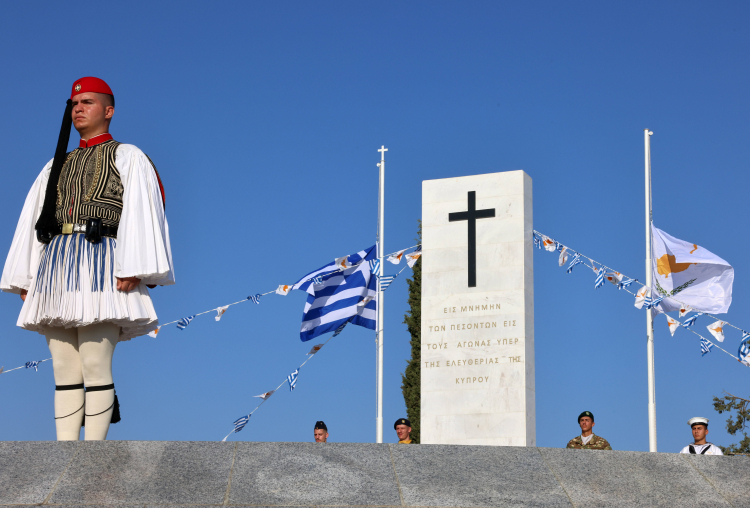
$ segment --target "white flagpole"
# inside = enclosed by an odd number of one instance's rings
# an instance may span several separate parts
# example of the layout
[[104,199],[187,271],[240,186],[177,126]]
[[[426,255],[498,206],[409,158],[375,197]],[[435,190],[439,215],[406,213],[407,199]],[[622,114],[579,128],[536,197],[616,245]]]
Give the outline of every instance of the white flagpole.
[[[378,340],[377,347],[377,406],[376,429],[376,443],[383,443],[383,368],[383,326],[384,304],[384,292],[378,279],[377,312],[377,336]],[[384,264],[384,180],[385,153],[388,149],[381,145],[381,149],[377,150],[381,153],[381,160],[379,164],[379,195],[378,240],[378,257],[380,261],[379,271],[379,275],[383,276]]]
[[[646,312],[647,318],[647,352],[648,374],[648,396],[649,452],[657,452],[656,404],[655,399],[655,377],[653,321],[652,310],[648,308]],[[650,136],[654,133],[646,128],[644,132],[645,152],[645,194],[646,216],[646,287],[652,288],[652,250],[651,246],[652,230],[651,170],[650,151]],[[656,294],[652,289],[651,298],[655,298]]]

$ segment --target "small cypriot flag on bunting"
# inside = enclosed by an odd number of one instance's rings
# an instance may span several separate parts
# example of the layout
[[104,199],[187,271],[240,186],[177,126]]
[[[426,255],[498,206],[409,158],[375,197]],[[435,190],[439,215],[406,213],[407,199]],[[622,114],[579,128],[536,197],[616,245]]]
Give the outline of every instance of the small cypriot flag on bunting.
[[642,286],[636,293],[634,306],[638,309],[642,309],[646,299],[648,291],[648,287]]
[[288,294],[292,288],[292,286],[290,285],[281,285],[277,287],[276,293],[280,295],[288,295]]
[[559,258],[558,262],[560,267],[564,266],[567,262],[569,255],[568,257],[568,252],[567,247],[563,246],[562,245],[562,250],[560,251]]
[[692,309],[689,305],[682,304],[679,311],[679,316],[680,318],[684,318]]
[[275,391],[276,390],[272,390],[268,392],[265,392],[265,393],[258,395],[252,397],[256,398],[260,398],[264,400],[264,401],[268,399]]
[[149,337],[156,338],[159,332],[161,327],[158,327],[158,328],[152,331],[147,334]]
[[313,355],[319,351],[324,345],[325,344],[320,344],[313,346],[313,347],[307,355]]
[[399,251],[388,256],[387,259],[390,262],[394,264],[399,264],[402,258],[404,253],[407,249],[402,249],[404,250]]
[[345,257],[336,258],[335,261],[335,267],[340,270],[345,270],[352,267],[348,259],[349,256],[343,256]]
[[407,263],[410,268],[413,268],[414,265],[422,255],[422,247],[423,246],[419,245],[416,250],[411,253],[406,255]]
[[707,326],[707,328],[712,335],[720,342],[724,342],[724,335],[723,328],[726,322],[719,320],[712,324]]
[[217,313],[217,316],[216,314],[215,319],[217,322],[221,320],[221,318],[228,308],[228,304],[227,306],[223,306],[216,309]]
[[674,334],[676,330],[680,324],[679,321],[676,320],[670,317],[669,315],[665,314],[668,324],[669,329],[672,336],[674,336]]
[[[661,293],[676,297],[681,302],[701,311],[711,313],[727,313],[732,300],[732,288],[734,276],[734,269],[724,260],[700,246],[675,238],[652,226],[653,272],[654,287]],[[671,299],[662,303],[662,310],[667,312],[679,309],[681,304]]]
[[553,252],[557,250],[557,246],[555,241],[545,236],[542,236],[542,243],[545,249],[550,252]]
[[614,285],[618,286],[621,281],[622,283],[623,276],[621,273],[613,271],[614,272],[607,272],[605,275],[605,279]]

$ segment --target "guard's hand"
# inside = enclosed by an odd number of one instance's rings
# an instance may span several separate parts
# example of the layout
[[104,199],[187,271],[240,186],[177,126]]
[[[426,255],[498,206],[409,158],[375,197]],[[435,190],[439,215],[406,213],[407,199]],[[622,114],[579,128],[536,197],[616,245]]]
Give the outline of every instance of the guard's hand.
[[27,294],[27,290],[23,289],[22,289],[20,294],[21,300],[25,302]]
[[117,289],[124,292],[128,292],[136,288],[140,283],[141,279],[134,277],[121,278],[117,277]]

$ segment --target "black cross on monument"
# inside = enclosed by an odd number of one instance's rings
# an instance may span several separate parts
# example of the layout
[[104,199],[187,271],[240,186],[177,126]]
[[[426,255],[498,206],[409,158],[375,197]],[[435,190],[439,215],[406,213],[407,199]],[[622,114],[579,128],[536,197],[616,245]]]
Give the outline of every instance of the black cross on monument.
[[495,209],[476,210],[476,191],[468,191],[468,211],[449,213],[449,222],[468,220],[468,287],[476,287],[476,219],[495,217]]

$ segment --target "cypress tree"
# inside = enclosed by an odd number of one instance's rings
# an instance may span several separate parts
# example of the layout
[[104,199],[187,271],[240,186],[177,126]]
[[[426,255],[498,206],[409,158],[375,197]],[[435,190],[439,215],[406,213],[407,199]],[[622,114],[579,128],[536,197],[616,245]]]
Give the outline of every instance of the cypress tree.
[[[407,366],[402,377],[402,390],[407,412],[407,416],[413,426],[411,436],[413,443],[420,443],[420,414],[421,392],[421,260],[421,256],[414,265],[412,278],[407,280],[409,291],[408,302],[410,309],[405,315],[404,321],[410,334],[411,357],[407,362]],[[421,220],[419,224],[417,241],[421,244]]]

